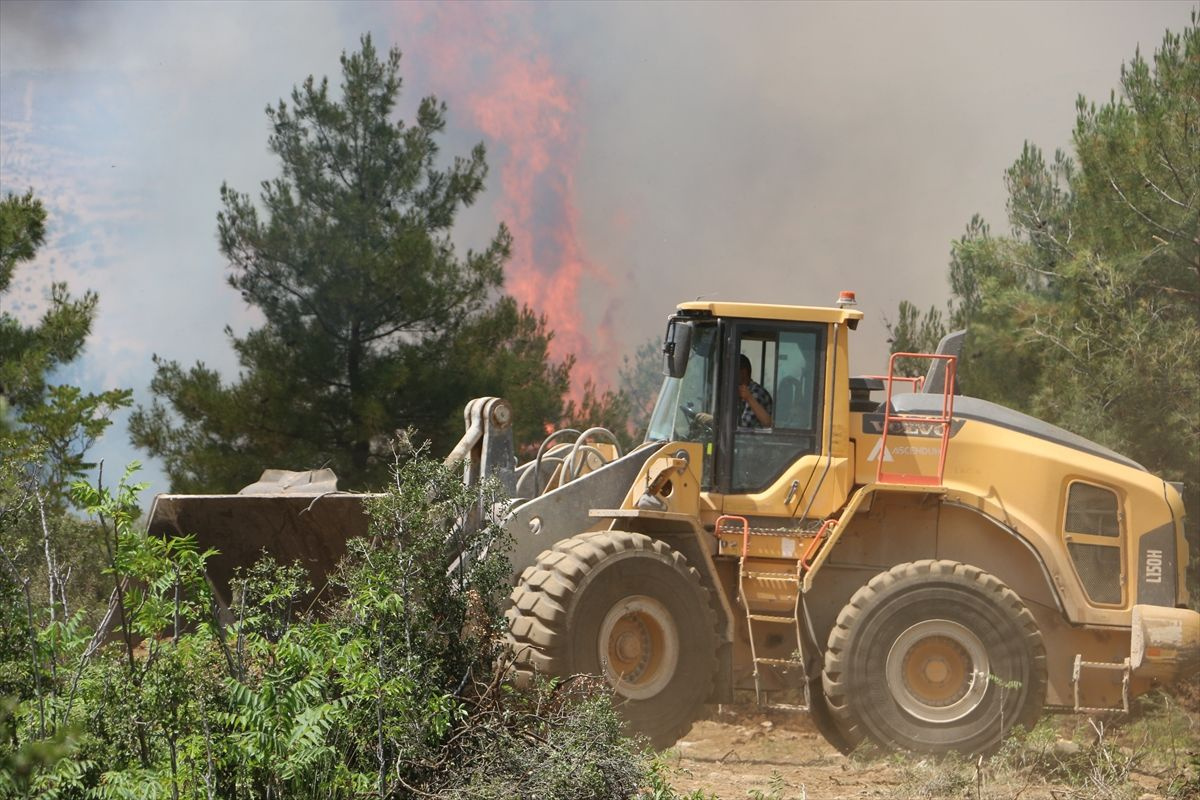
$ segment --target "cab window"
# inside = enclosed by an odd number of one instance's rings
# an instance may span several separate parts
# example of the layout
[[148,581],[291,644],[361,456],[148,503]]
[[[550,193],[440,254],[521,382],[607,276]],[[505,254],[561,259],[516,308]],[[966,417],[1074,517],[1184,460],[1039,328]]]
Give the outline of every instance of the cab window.
[[696,324],[692,337],[691,350],[685,374],[681,377],[666,377],[648,427],[646,441],[689,441],[702,443],[701,483],[706,489],[711,487],[714,431],[717,408],[717,378],[719,361],[718,330],[716,324]]

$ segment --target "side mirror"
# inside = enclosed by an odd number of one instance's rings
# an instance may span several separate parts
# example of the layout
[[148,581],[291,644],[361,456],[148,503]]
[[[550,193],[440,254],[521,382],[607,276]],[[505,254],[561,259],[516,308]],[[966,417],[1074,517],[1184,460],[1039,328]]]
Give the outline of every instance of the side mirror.
[[668,323],[663,349],[664,359],[664,374],[674,378],[680,378],[684,375],[691,349],[692,333],[693,329],[691,323],[678,319],[672,318]]

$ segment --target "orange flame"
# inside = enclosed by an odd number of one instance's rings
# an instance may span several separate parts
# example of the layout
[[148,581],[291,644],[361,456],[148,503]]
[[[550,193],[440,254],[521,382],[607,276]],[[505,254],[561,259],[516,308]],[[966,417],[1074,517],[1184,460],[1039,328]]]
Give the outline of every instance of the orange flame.
[[428,64],[428,78],[439,96],[447,98],[450,109],[465,108],[489,145],[492,163],[500,163],[500,194],[495,204],[496,215],[508,225],[513,235],[513,249],[506,276],[506,291],[544,316],[554,334],[549,353],[558,361],[574,353],[573,396],[590,380],[602,388],[610,384],[618,363],[611,323],[615,302],[601,309],[584,305],[579,292],[592,281],[609,288],[614,284],[606,271],[588,258],[580,241],[575,181],[582,135],[575,118],[575,100],[570,85],[558,72],[531,23],[532,6],[445,2],[435,6],[399,5],[409,51]]

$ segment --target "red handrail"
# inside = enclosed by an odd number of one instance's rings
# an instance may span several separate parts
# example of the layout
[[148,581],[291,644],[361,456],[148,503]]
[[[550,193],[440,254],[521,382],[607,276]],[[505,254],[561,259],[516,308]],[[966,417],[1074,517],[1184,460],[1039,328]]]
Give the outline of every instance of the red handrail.
[[736,515],[720,515],[714,523],[714,535],[720,535],[722,528],[722,523],[727,520],[739,521],[742,525],[743,537],[742,555],[744,556],[748,550],[748,539],[750,532],[749,523],[747,518]]
[[[879,450],[876,479],[877,483],[938,486],[942,485],[953,416],[954,389],[957,358],[951,355],[912,353],[893,353],[889,361],[889,371],[887,376],[884,421]],[[897,358],[911,358],[946,361],[946,370],[943,383],[941,415],[895,414],[892,408],[893,381],[906,379],[894,375]],[[941,424],[941,443],[937,475],[926,475],[885,471],[884,466],[887,452],[887,440],[893,422],[916,422]]]
[[825,520],[806,548],[800,560],[802,571],[806,571],[812,567],[811,558],[815,554],[823,540],[838,522],[836,519],[830,518]]

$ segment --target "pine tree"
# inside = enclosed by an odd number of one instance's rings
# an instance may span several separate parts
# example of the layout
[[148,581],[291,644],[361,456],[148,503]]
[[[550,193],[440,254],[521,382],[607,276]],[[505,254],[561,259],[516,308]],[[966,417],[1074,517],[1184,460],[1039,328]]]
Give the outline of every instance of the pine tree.
[[961,374],[965,392],[1032,413],[1128,454],[1169,479],[1194,483],[1200,468],[1200,208],[1200,30],[1196,11],[1182,35],[1168,32],[1150,63],[1138,53],[1121,70],[1120,91],[1099,106],[1079,98],[1072,156],[1059,152],[1049,161],[1029,143],[1005,176],[1011,234],[996,238],[978,215],[952,249],[950,323],[970,329]]
[[[50,383],[55,369],[71,363],[82,353],[95,316],[99,296],[89,291],[79,298],[72,298],[65,283],[53,283],[49,293],[49,304],[36,325],[25,325],[11,313],[0,310],[0,432],[5,458],[38,466],[38,480],[47,501],[56,508],[65,505],[69,483],[95,466],[86,460],[87,450],[109,425],[112,412],[129,404],[131,393],[126,388],[87,394],[74,385]],[[10,291],[16,266],[33,261],[46,236],[47,212],[31,190],[22,195],[8,194],[0,203],[0,296]]]
[[457,213],[480,196],[487,170],[483,144],[444,165],[437,139],[446,127],[446,106],[430,96],[420,101],[412,126],[393,119],[401,88],[400,53],[394,49],[381,59],[368,35],[357,53],[342,55],[341,99],[332,98],[327,81],[308,78],[287,101],[266,109],[271,127],[268,149],[280,159],[280,176],[263,183],[258,205],[247,195],[223,185],[217,237],[230,269],[228,283],[265,317],[264,325],[241,337],[228,333],[241,365],[239,378],[229,384],[201,362],[186,370],[176,362],[156,358],[152,406],[138,409],[130,422],[133,443],[164,459],[175,491],[231,491],[253,480],[266,465],[298,468],[334,467],[345,488],[368,488],[386,476],[386,439],[396,430],[415,424],[444,453],[462,433],[462,405],[474,395],[508,395],[519,407],[519,434],[533,435],[561,415],[570,366],[547,361],[548,332],[541,317],[499,296],[511,235],[502,224],[485,249],[459,254],[450,238]]

